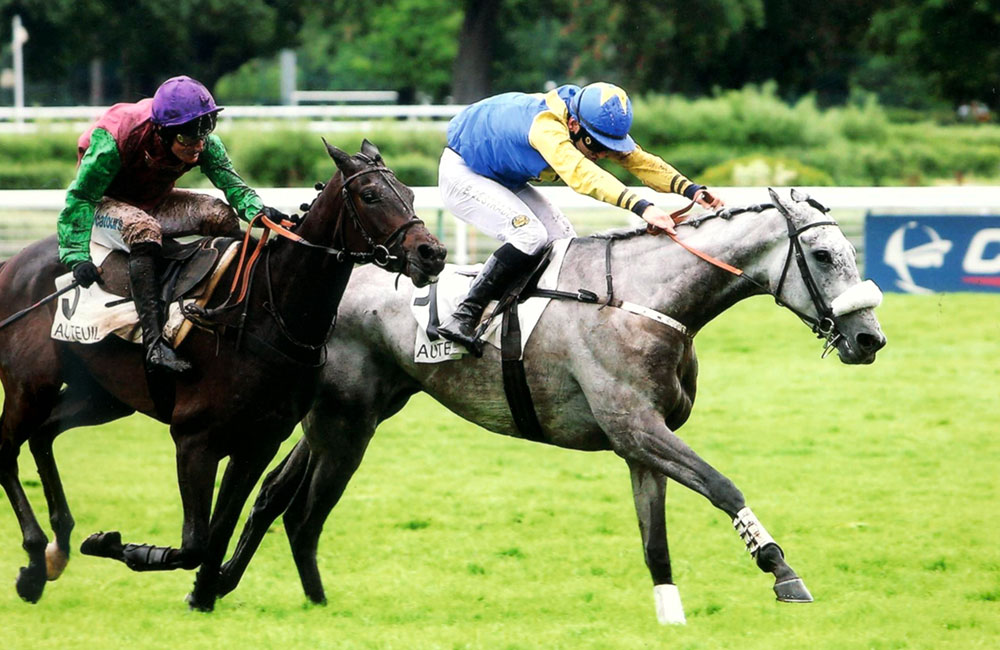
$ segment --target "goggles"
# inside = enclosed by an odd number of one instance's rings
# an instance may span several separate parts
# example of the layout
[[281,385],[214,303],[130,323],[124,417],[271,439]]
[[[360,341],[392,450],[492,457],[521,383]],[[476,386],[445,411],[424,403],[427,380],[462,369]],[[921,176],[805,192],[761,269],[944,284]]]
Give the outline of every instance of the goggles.
[[586,148],[590,151],[597,154],[611,151],[609,149],[592,137],[590,133],[585,129],[581,123],[578,131],[575,135],[571,133],[571,138],[574,143],[581,140]]
[[201,142],[210,134],[214,131],[217,123],[217,117],[215,112],[198,117],[186,123],[172,129],[174,138],[181,146],[195,146]]

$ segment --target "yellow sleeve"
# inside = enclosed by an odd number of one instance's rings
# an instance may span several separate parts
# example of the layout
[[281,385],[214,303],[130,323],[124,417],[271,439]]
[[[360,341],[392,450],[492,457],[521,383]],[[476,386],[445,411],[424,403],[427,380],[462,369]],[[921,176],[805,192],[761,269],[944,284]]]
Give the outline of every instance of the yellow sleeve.
[[[570,139],[565,115],[566,111],[563,104],[560,114],[550,105],[550,110],[539,113],[534,120],[529,132],[529,142],[539,153],[564,183],[577,192],[631,211],[639,200],[638,196],[612,175],[587,158],[578,150]],[[563,102],[556,97],[558,104]]]
[[638,177],[645,185],[659,192],[683,194],[693,183],[674,168],[659,157],[647,152],[637,145],[631,153],[611,156],[615,160],[631,173]]

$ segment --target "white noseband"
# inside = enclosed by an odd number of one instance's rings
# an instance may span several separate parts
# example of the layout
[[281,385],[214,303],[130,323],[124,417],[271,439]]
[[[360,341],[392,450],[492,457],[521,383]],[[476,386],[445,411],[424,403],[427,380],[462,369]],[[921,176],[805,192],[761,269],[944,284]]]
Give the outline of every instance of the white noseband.
[[866,280],[849,288],[831,302],[832,316],[837,317],[864,309],[877,307],[881,304],[883,295],[877,285],[871,280]]

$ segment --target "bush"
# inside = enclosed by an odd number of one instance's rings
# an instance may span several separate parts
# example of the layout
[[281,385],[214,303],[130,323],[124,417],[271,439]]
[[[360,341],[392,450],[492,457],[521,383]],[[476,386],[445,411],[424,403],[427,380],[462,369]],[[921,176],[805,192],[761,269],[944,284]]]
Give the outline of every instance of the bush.
[[834,184],[833,178],[825,172],[790,158],[758,155],[751,155],[732,160],[705,170],[698,179],[699,183],[712,186],[743,186],[786,185],[824,186]]
[[318,159],[330,160],[318,136],[304,131],[281,130],[272,132],[249,134],[225,139],[236,169],[252,185],[260,186],[295,187],[312,183]]
[[22,134],[4,134],[0,139],[0,160],[7,162],[37,162],[63,160],[76,164],[76,142],[79,134],[74,131],[61,132]]
[[405,184],[412,186],[436,186],[437,182],[439,159],[416,154],[406,154],[387,156],[383,154],[387,164],[396,174],[399,180]]
[[75,176],[76,169],[75,158],[69,161],[53,160],[47,160],[35,162],[9,162],[5,160],[0,163],[0,188],[7,189],[67,189]]
[[[895,185],[949,181],[967,176],[988,184],[1000,178],[1000,127],[989,124],[940,125],[931,113],[909,112],[902,120],[898,110],[890,113],[871,96],[857,91],[846,106],[820,110],[810,95],[791,105],[781,98],[774,83],[718,93],[713,98],[689,99],[681,96],[651,95],[636,99],[632,134],[647,151],[654,152],[696,182],[718,184],[754,177],[777,179],[795,173],[796,184]],[[237,169],[251,186],[306,186],[329,179],[335,170],[312,123],[290,121],[253,123],[226,121],[220,133]],[[388,164],[409,185],[433,185],[446,137],[440,123],[416,129],[410,121],[382,120],[365,129],[326,132],[325,139],[347,152],[357,152],[366,138],[377,145]],[[36,134],[0,134],[0,185],[11,188],[66,187],[73,176],[76,131],[45,132]],[[612,164],[605,168],[629,185],[637,182],[629,173]],[[187,186],[204,187],[209,183],[199,174],[190,174],[181,181]]]

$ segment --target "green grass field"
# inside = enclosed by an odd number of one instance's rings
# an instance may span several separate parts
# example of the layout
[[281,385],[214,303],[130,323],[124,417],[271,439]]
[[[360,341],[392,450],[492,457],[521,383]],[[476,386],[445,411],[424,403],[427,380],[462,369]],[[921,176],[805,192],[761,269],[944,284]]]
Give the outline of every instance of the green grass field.
[[[996,648],[1000,643],[1000,414],[1000,298],[970,294],[920,297],[889,295],[878,313],[890,342],[873,366],[849,367],[819,356],[821,346],[793,316],[761,297],[739,305],[700,333],[701,389],[692,418],[679,434],[738,485],[816,597],[812,605],[775,603],[770,577],[757,571],[727,518],[700,497],[673,483],[668,491],[668,522],[674,571],[688,617],[687,627],[662,627],[656,620],[624,463],[611,453],[572,452],[487,434],[421,396],[383,426],[321,539],[320,560],[330,603],[324,607],[306,605],[279,521],[268,535],[241,586],[210,614],[190,612],[182,601],[194,578],[189,572],[134,574],[120,563],[77,555],[36,606],[18,600],[12,581],[25,559],[15,518],[5,500],[0,509],[0,647],[5,649],[84,648],[786,648]],[[178,544],[182,519],[173,468],[173,450],[165,428],[138,416],[113,425],[69,433],[55,445],[77,524],[74,545],[96,530],[120,529],[128,541]],[[42,519],[46,516],[42,491],[26,446],[20,475]]]

